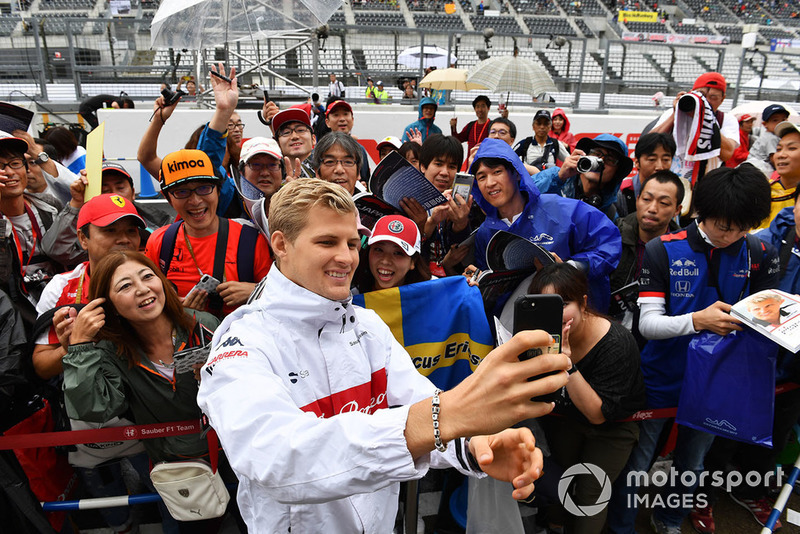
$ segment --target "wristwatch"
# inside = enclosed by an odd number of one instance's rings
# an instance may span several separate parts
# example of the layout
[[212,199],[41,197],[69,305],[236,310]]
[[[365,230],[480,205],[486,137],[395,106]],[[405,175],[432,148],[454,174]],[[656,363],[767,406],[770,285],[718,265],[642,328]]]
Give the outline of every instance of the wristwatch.
[[39,153],[36,159],[36,163],[39,164],[47,163],[50,159],[49,155],[45,152],[44,151]]

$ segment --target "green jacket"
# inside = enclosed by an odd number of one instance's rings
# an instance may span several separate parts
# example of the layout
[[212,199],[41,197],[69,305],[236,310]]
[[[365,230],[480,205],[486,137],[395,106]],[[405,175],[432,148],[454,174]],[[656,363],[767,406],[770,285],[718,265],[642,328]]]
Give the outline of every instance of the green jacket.
[[[196,401],[198,385],[192,373],[176,374],[172,382],[160,374],[144,353],[140,351],[140,362],[132,368],[128,367],[127,361],[117,354],[115,346],[104,340],[99,342],[71,346],[63,358],[64,377],[63,386],[67,413],[71,418],[102,423],[116,416],[126,415],[138,425],[200,419],[201,413]],[[141,440],[154,463],[202,456],[208,453],[207,441],[198,434]],[[220,321],[210,314],[191,310],[186,310],[207,328],[215,331]],[[176,343],[181,344],[188,339],[189,333],[179,328]]]

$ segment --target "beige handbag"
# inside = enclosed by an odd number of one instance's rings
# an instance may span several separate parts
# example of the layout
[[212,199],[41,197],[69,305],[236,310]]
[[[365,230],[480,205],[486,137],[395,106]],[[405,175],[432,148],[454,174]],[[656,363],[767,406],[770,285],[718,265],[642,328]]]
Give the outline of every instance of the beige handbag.
[[173,518],[180,521],[194,521],[220,517],[225,513],[230,497],[226,487],[217,469],[218,446],[215,432],[211,428],[208,433],[210,464],[203,460],[193,460],[174,462],[162,462],[153,467],[150,474],[153,484]]

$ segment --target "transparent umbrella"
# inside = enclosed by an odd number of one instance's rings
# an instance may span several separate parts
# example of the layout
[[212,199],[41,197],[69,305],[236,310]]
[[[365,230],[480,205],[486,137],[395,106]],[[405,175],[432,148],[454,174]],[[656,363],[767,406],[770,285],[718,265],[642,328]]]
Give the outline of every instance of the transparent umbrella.
[[151,27],[151,48],[172,48],[199,49],[245,39],[255,39],[313,28],[325,23],[342,4],[342,0],[163,0],[153,19]]
[[467,78],[467,82],[483,84],[493,92],[511,92],[527,94],[534,96],[547,92],[554,92],[558,90],[546,69],[539,64],[529,59],[519,57],[516,49],[513,56],[499,56],[486,59],[471,68]]
[[444,69],[457,62],[456,56],[451,54],[448,59],[448,51],[438,46],[432,45],[426,45],[420,51],[420,46],[414,46],[404,50],[398,55],[397,64],[413,68],[418,68],[420,64],[420,57],[422,54],[423,68],[434,67]]

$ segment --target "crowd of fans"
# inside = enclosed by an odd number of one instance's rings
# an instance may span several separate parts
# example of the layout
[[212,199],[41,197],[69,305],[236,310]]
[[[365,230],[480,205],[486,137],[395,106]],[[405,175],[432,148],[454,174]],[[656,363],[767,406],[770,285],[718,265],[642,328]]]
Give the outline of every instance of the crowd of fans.
[[[121,165],[104,162],[101,194],[86,201],[85,154],[68,129],[53,128],[44,139],[32,138],[15,118],[3,118],[0,136],[0,312],[3,316],[0,363],[3,432],[32,416],[22,408],[35,396],[45,397],[57,423],[37,431],[175,422],[200,417],[202,405],[225,443],[237,443],[219,459],[223,479],[245,486],[228,510],[245,530],[245,524],[283,526],[298,504],[317,520],[386,525],[385,520],[360,516],[364,506],[398,501],[384,486],[425,474],[401,469],[402,461],[386,452],[378,483],[360,470],[329,473],[349,460],[318,443],[346,439],[348,431],[371,440],[365,450],[399,438],[416,463],[442,441],[426,441],[409,434],[417,404],[411,406],[404,438],[391,434],[369,410],[362,425],[324,415],[324,399],[314,401],[316,407],[262,404],[266,420],[243,410],[266,435],[281,418],[307,410],[334,423],[319,429],[306,416],[288,426],[295,435],[281,438],[315,445],[297,455],[258,448],[284,446],[275,439],[226,420],[222,392],[236,387],[238,377],[265,370],[231,365],[237,350],[246,354],[280,340],[326,354],[327,326],[311,329],[316,308],[345,304],[345,314],[331,311],[343,333],[356,318],[347,297],[465,273],[471,285],[487,267],[486,248],[497,231],[514,233],[550,252],[556,261],[525,282],[524,292],[562,296],[564,353],[571,357],[571,373],[547,383],[551,390],[564,386],[560,399],[536,413],[509,410],[491,424],[464,425],[449,436],[461,461],[431,455],[431,465],[453,465],[471,476],[482,470],[526,488],[536,476],[498,475],[486,459],[481,442],[457,439],[500,430],[525,418],[545,456],[544,473],[535,490],[542,523],[553,532],[634,532],[636,510],[626,473],[651,469],[673,425],[671,419],[630,420],[637,410],[677,407],[691,338],[703,330],[725,336],[743,327],[729,312],[732,304],[764,288],[800,293],[797,185],[800,180],[800,131],[782,106],[767,106],[759,116],[733,117],[718,111],[728,87],[720,73],[705,73],[642,133],[631,157],[626,142],[608,133],[577,139],[564,109],[536,111],[529,136],[517,140],[519,128],[505,113],[491,120],[491,100],[481,95],[472,102],[476,117],[459,131],[455,117],[446,136],[435,123],[437,102],[421,98],[419,119],[378,143],[380,158],[397,151],[443,195],[446,202],[428,211],[413,197],[368,228],[353,223],[353,197],[369,196],[370,155],[351,134],[356,116],[332,74],[328,104],[303,104],[283,109],[268,101],[257,113],[259,135],[245,139],[235,74],[222,68],[211,79],[216,105],[214,115],[181,150],[159,157],[158,136],[177,105],[159,98],[138,150],[139,162],[159,180],[166,205],[137,201],[132,177]],[[149,464],[209,456],[209,443],[196,434],[72,447],[67,458],[82,482],[75,495],[102,497],[126,494],[133,474],[150,490]],[[680,474],[737,461],[758,472],[770,472],[800,413],[800,392],[776,396],[773,449],[741,444],[733,457],[727,439],[678,424],[673,466]],[[589,518],[566,514],[554,489],[563,470],[585,461],[601,467],[615,485],[609,508]],[[687,514],[698,532],[714,532],[713,508],[689,505],[654,510],[651,521],[656,533],[676,533]],[[204,371],[177,373],[174,353],[203,342],[201,332],[219,329],[228,336]],[[686,156],[695,131],[684,129],[683,100],[688,97],[713,132],[712,151],[701,161]],[[751,488],[732,496],[763,525],[771,508],[769,488]],[[291,486],[309,454],[330,462],[308,477],[333,478],[307,494]],[[288,389],[308,363],[285,355],[264,388]],[[177,522],[162,508],[164,532],[216,532],[224,518]],[[116,532],[136,531],[136,518],[128,508],[105,508],[102,519]],[[296,319],[302,342],[271,322],[259,328],[250,306],[280,322],[281,312]],[[421,400],[391,380],[399,368],[388,362],[390,406]],[[572,491],[575,504],[595,504],[602,487],[580,480]],[[459,169],[475,176],[470,195],[452,195],[453,182]],[[386,501],[354,501],[343,517],[336,500],[372,491]],[[782,354],[781,382],[798,380],[792,354]],[[254,458],[272,455],[296,464],[263,468]],[[695,484],[662,487],[663,494],[692,496]],[[486,380],[496,367],[491,354],[475,374]],[[340,377],[328,368],[329,390],[315,395],[334,395]],[[382,82],[368,85],[367,95],[381,103]],[[382,346],[369,336],[348,343],[375,349]],[[672,269],[678,260],[697,269]],[[257,332],[263,346],[244,338]]]

